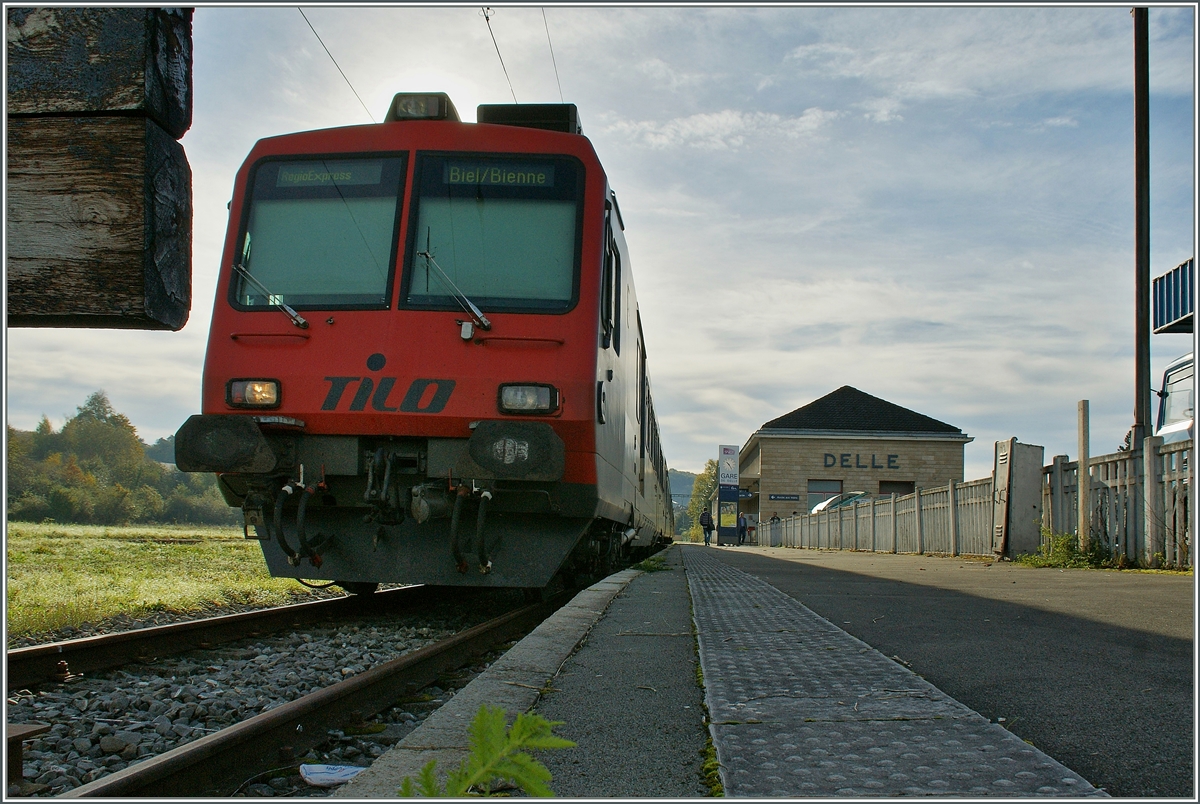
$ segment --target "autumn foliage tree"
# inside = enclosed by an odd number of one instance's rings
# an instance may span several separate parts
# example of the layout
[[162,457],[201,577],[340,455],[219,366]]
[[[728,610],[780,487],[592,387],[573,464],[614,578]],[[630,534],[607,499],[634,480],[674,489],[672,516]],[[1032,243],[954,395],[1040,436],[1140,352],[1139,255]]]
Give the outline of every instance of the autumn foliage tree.
[[235,524],[235,512],[225,504],[211,475],[184,474],[149,457],[131,421],[114,409],[103,390],[94,392],[56,432],[45,416],[32,433],[7,427],[8,519],[93,524],[123,524],[133,522]]

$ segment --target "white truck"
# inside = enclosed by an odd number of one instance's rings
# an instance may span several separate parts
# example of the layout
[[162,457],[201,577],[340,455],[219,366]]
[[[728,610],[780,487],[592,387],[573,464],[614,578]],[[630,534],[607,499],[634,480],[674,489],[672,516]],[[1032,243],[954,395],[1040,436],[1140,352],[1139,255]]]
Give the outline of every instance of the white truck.
[[1164,371],[1162,387],[1157,393],[1160,398],[1160,404],[1155,434],[1162,437],[1166,444],[1194,438],[1194,353],[1188,353],[1172,361]]

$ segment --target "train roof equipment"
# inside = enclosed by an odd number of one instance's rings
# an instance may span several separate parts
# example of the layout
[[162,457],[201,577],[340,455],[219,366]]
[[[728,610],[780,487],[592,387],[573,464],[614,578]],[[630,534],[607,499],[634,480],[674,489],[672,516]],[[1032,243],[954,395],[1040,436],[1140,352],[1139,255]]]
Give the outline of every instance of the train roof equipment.
[[[577,105],[565,103],[552,104],[482,104],[477,106],[477,123],[504,125],[553,131],[582,135]],[[383,122],[414,121],[421,120],[461,122],[457,109],[446,93],[435,92],[431,93],[396,93]]]
[[437,120],[461,122],[457,111],[453,103],[446,93],[438,92],[434,93],[399,93],[395,95],[383,122],[421,120]]
[[576,104],[482,104],[477,106],[477,122],[533,128],[576,134],[582,134]]

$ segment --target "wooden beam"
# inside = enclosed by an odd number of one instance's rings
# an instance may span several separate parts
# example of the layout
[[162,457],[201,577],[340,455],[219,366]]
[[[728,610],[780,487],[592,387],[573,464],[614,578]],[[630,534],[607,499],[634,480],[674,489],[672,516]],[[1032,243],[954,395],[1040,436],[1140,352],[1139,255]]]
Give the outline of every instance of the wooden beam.
[[8,325],[13,326],[64,326],[179,330],[188,320],[191,295],[191,173],[181,145],[149,119],[136,117],[9,118],[8,123],[7,256]]
[[55,7],[7,9],[7,310],[8,326],[94,327],[178,330],[187,322],[191,300],[191,171],[178,140],[192,123],[191,9]]
[[9,8],[7,22],[8,62],[7,115],[132,113],[151,118],[177,140],[190,128],[192,113],[192,77],[191,9],[119,8]]

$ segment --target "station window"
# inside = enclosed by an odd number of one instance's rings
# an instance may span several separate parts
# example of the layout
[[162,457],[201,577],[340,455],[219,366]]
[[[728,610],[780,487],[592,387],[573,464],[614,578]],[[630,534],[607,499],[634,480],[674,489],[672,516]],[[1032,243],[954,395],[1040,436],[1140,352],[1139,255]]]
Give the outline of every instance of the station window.
[[842,480],[817,480],[809,479],[807,483],[807,510],[811,511],[816,505],[842,493]]
[[888,497],[893,493],[901,496],[911,494],[915,491],[915,481],[880,481],[879,486],[879,497]]

